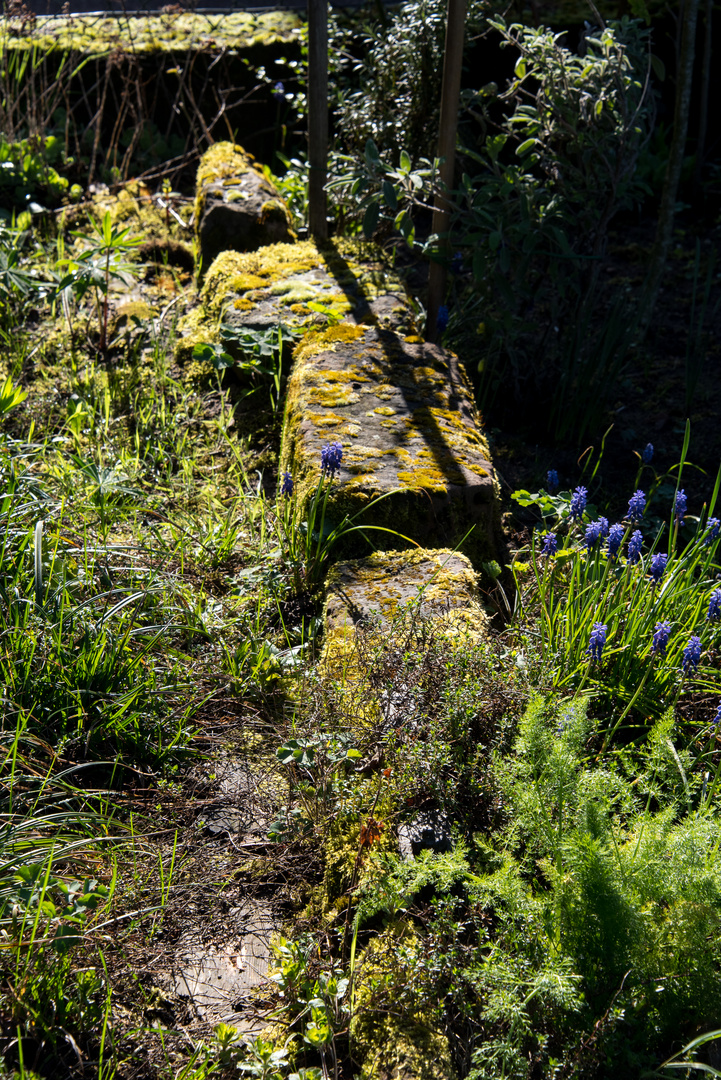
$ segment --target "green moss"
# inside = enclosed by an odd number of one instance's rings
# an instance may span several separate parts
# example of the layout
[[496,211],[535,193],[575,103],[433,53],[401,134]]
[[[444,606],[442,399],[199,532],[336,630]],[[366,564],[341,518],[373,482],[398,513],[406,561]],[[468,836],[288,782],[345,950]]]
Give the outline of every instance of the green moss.
[[316,246],[308,241],[292,244],[273,244],[255,251],[242,253],[231,251],[222,252],[213,262],[207,272],[201,294],[201,301],[206,311],[215,318],[219,318],[225,306],[236,298],[235,294],[270,288],[275,282],[289,279],[294,275],[305,273],[319,265],[319,258]]
[[338,344],[353,342],[365,336],[365,328],[351,323],[346,323],[319,331],[309,331],[304,337],[294,353],[294,359],[297,365],[321,353],[333,350]]
[[[202,292],[203,303],[217,314],[238,295],[252,290],[256,301],[267,298],[277,298],[280,302],[279,318],[285,318],[286,310],[297,318],[305,316],[301,329],[316,331],[316,322],[323,319],[325,310],[333,318],[344,317],[361,304],[365,304],[391,291],[404,295],[404,288],[396,276],[378,261],[367,264],[358,261],[358,252],[352,244],[340,241],[331,244],[318,246],[310,240],[291,244],[271,244],[251,253],[223,252],[208,269]],[[316,312],[307,305],[314,302],[323,308]],[[308,278],[312,271],[319,272],[313,277]]]
[[361,1062],[360,1080],[452,1080],[454,1072],[447,1038],[439,1031],[430,1009],[412,1011],[406,1007],[401,1014],[394,1006],[400,989],[406,986],[408,976],[404,968],[404,958],[421,944],[410,923],[400,922],[374,938],[359,957],[355,982],[356,1006],[350,1029],[352,1055]]
[[[96,193],[79,205],[65,208],[59,216],[59,229],[64,232],[75,230],[85,233],[90,231],[88,217],[101,221],[107,211],[114,226],[129,229],[132,236],[141,238],[144,242],[173,240],[174,242],[186,240],[192,235],[191,231],[183,229],[172,217],[167,222],[165,214],[158,206],[149,188],[141,181],[130,181],[113,194],[107,191]],[[180,214],[189,217],[191,212],[190,207],[183,207]]]

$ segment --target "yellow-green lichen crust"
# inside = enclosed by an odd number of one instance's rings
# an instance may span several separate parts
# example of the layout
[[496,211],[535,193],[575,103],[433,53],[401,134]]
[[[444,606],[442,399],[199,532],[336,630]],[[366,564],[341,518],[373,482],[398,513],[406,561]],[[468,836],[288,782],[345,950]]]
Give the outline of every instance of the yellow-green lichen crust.
[[411,344],[398,335],[371,327],[343,325],[306,334],[295,348],[293,369],[288,384],[280,468],[292,473],[301,506],[311,498],[318,482],[321,447],[328,442],[340,442],[344,451],[340,474],[332,481],[327,518],[336,525],[346,516],[389,531],[370,535],[383,548],[404,548],[411,541],[426,546],[461,546],[474,564],[494,558],[499,519],[497,484],[469,382],[456,356],[430,344]]
[[469,560],[464,556],[449,549],[413,548],[405,551],[379,551],[365,558],[337,563],[331,567],[325,582],[324,625],[326,631],[367,623],[374,615],[386,623],[396,615],[401,607],[412,601],[419,601],[419,615],[427,616],[476,603],[478,598],[477,576]]
[[162,53],[233,50],[244,52],[259,47],[299,41],[302,23],[298,15],[291,12],[275,11],[266,13],[233,12],[214,15],[188,12],[171,12],[153,15],[100,18],[89,15],[38,17],[29,29],[27,20],[11,18],[4,20],[5,47],[10,50],[47,52],[54,51],[72,51],[94,57],[103,56],[121,50],[131,55]]

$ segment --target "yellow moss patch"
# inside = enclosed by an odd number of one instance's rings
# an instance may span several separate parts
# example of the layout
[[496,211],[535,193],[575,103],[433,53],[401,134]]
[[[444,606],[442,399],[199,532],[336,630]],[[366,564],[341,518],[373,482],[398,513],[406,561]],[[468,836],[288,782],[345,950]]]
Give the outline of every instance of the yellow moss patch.
[[332,351],[337,344],[351,342],[365,336],[365,329],[361,326],[346,323],[321,331],[312,331],[306,334],[294,352],[294,359],[297,364],[325,351]]
[[262,175],[262,171],[252,156],[245,151],[240,145],[225,141],[221,141],[210,146],[201,157],[196,176],[196,188],[199,189],[209,183],[229,178],[237,179],[243,173],[253,168]]
[[404,1012],[400,1017],[392,1007],[400,986],[408,981],[402,959],[420,945],[418,935],[409,922],[400,922],[373,938],[358,959],[355,987],[356,993],[356,1007],[350,1030],[352,1054],[361,1061],[361,1080],[452,1080],[454,1072],[447,1038],[435,1026],[430,1009]]
[[340,407],[357,402],[360,398],[357,392],[345,387],[336,386],[334,387],[317,387],[310,389],[307,398],[310,405],[321,405],[331,408]]
[[275,11],[259,14],[232,12],[219,17],[187,12],[174,12],[165,14],[102,19],[92,15],[38,17],[30,34],[23,18],[5,20],[7,48],[24,52],[36,49],[41,53],[55,50],[59,52],[72,50],[86,55],[101,56],[122,49],[131,54],[230,49],[245,51],[255,46],[294,41],[297,37],[301,26],[300,18],[292,12]]

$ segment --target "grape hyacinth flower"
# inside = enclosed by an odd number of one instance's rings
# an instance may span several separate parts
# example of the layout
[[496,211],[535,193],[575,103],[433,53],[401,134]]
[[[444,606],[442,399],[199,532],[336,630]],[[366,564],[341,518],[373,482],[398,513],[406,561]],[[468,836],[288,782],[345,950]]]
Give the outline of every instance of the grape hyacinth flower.
[[715,729],[721,722],[721,702],[718,707],[714,718],[711,723],[711,727]]
[[558,546],[557,536],[553,533],[548,533],[543,540],[542,556],[555,556]]
[[589,644],[585,652],[590,655],[592,660],[601,662],[603,650],[606,643],[607,625],[596,621],[593,625],[590,637]]
[[608,534],[607,551],[610,558],[615,558],[618,553],[625,534],[624,526],[618,523],[611,526]]
[[684,524],[684,518],[687,508],[687,498],[684,489],[680,489],[676,494],[674,507],[674,511],[677,523],[682,528]]
[[440,305],[438,309],[436,320],[436,327],[439,332],[443,332],[447,328],[449,320],[449,309],[447,305]]
[[698,666],[700,661],[702,646],[700,637],[693,635],[689,640],[688,644],[683,652],[683,657],[681,666],[684,673],[694,672]]
[[653,579],[654,583],[658,584],[663,576],[666,569],[668,556],[663,553],[658,553],[653,556],[651,561],[650,574]]
[[285,90],[283,82],[278,81],[274,86],[271,92],[272,96],[278,99],[282,98],[285,94]]
[[653,459],[654,453],[654,448],[653,444],[649,442],[645,447],[643,451],[641,456],[643,465],[649,465]]
[[706,619],[712,621],[717,621],[721,616],[721,589],[716,589],[711,595]]
[[600,534],[601,538],[606,538],[609,533],[609,523],[607,518],[602,516],[598,519],[598,523],[600,530]]
[[632,535],[628,547],[628,562],[634,566],[639,561],[643,542],[643,536],[640,530],[635,530]]
[[662,657],[665,657],[671,629],[671,623],[664,621],[655,624],[651,654],[657,654]]
[[645,494],[642,490],[638,489],[629,500],[627,518],[633,522],[641,522],[643,517],[646,503],[646,498]]
[[588,523],[586,529],[584,539],[588,552],[596,545],[601,535],[601,525],[599,521]]
[[571,498],[570,509],[570,515],[573,520],[581,520],[585,511],[587,503],[587,488],[580,486],[575,489]]
[[328,473],[331,478],[339,471],[343,454],[342,445],[339,441],[328,445],[323,446],[321,450],[321,469],[323,473]]
[[547,471],[547,486],[549,493],[553,494],[559,489],[559,480],[558,473],[554,468]]
[[281,494],[284,496],[291,496],[293,493],[293,480],[290,472],[286,471],[284,474],[281,489]]
[[709,545],[718,538],[721,527],[721,521],[717,518],[710,518],[707,524],[707,532],[704,538],[704,544]]

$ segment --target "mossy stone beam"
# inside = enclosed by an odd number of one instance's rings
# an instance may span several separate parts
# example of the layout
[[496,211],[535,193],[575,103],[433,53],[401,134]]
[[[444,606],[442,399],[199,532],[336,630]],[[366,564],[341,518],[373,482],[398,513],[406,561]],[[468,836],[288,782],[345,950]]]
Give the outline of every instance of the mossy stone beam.
[[499,516],[497,484],[467,376],[455,355],[431,344],[419,344],[377,327],[346,324],[306,334],[295,350],[293,370],[288,384],[281,469],[292,472],[301,504],[316,487],[322,445],[337,441],[343,445],[343,457],[339,475],[332,484],[327,513],[333,524],[363,512],[360,522],[393,531],[372,533],[372,540],[387,549],[408,546],[399,533],[424,546],[461,546],[476,565],[495,557]]
[[29,32],[27,19],[10,17],[4,20],[4,45],[10,51],[72,51],[94,57],[125,52],[136,54],[165,54],[182,51],[191,52],[232,50],[247,55],[253,50],[277,48],[279,44],[289,45],[299,42],[302,22],[297,13],[278,11],[260,13],[242,12],[226,12],[215,15],[179,11],[154,15],[105,17],[79,14],[36,18]]
[[248,253],[227,251],[218,256],[205,275],[199,306],[180,323],[175,359],[186,366],[192,363],[192,349],[197,343],[218,342],[221,321],[236,328],[264,330],[281,324],[299,335],[330,326],[340,321],[381,326],[418,341],[414,312],[402,283],[377,260],[358,261],[357,247],[349,242],[334,242],[318,246],[310,240],[293,244],[273,244]]
[[238,251],[252,251],[264,245],[295,239],[288,210],[275,187],[264,175],[262,170],[242,147],[228,142],[219,142],[210,147],[201,159],[197,173],[195,214],[197,242],[201,274],[221,252],[231,249]]

